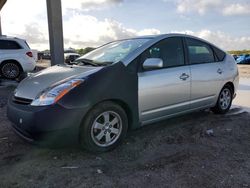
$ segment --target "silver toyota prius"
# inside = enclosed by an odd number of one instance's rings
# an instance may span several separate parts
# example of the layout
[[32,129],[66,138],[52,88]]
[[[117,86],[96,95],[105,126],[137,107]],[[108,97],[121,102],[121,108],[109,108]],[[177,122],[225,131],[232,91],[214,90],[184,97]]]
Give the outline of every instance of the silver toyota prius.
[[54,143],[79,143],[82,147],[95,152],[107,151],[116,147],[124,138],[128,129],[135,129],[144,125],[159,121],[175,116],[203,109],[210,109],[215,113],[224,114],[230,109],[232,101],[235,96],[239,81],[238,70],[233,57],[211,43],[195,37],[181,34],[166,34],[162,35],[140,37],[110,42],[79,58],[70,65],[56,65],[41,71],[24,79],[10,97],[8,103],[8,117],[12,122],[14,131],[27,141],[41,144]]

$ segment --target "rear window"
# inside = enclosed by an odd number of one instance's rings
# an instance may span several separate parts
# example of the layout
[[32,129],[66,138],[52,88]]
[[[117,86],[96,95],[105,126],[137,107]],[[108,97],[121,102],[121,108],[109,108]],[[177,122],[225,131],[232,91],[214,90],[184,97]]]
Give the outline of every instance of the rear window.
[[13,50],[17,49],[21,49],[21,47],[17,42],[9,40],[0,40],[0,49],[4,50],[8,50],[12,49]]
[[223,61],[226,55],[225,52],[224,52],[221,50],[215,47],[213,47],[214,52],[216,57],[216,61]]

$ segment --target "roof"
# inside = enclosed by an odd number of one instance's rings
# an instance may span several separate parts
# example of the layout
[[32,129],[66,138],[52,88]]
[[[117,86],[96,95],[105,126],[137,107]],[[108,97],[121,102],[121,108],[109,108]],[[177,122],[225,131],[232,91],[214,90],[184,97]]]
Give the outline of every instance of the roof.
[[0,34],[0,39],[6,39],[19,40],[25,40],[23,39],[11,36],[1,35]]
[[[170,33],[166,34],[163,34],[153,35],[137,36],[139,37],[127,38],[130,39],[138,39],[142,38],[141,39],[145,38],[146,40],[146,38],[156,40],[161,40],[168,37],[186,37],[196,39],[207,43],[213,46],[215,46],[214,44],[204,39],[194,36],[186,34],[180,33]],[[217,46],[216,47],[218,48],[223,51],[225,50],[223,50]],[[126,40],[125,38],[124,40]]]
[[177,36],[182,37],[187,37],[194,38],[205,41],[206,42],[208,42],[200,38],[194,36],[181,33],[167,33],[169,34],[164,34],[150,35],[138,36],[134,37],[115,40],[115,41],[119,41],[133,39],[155,39],[160,38],[173,37]]
[[180,33],[168,33],[166,34],[149,35],[139,36],[128,38],[126,39],[138,39],[143,38],[141,39],[146,38],[152,38],[150,39],[161,37],[159,38],[165,37],[169,37],[178,36],[187,37],[198,38],[196,37],[191,35]]

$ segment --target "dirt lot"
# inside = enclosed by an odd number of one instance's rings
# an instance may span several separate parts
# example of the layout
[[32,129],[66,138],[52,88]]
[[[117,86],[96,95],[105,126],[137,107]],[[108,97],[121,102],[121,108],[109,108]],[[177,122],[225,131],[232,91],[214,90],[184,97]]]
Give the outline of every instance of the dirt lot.
[[[227,115],[215,115],[208,111],[198,112],[181,117],[175,118],[152,125],[130,132],[124,143],[112,152],[96,155],[80,150],[77,146],[60,149],[56,149],[40,148],[26,143],[13,133],[9,122],[6,117],[6,103],[7,97],[13,88],[0,87],[0,187],[193,187],[250,187],[250,114],[242,109],[234,107]],[[240,66],[241,76],[250,77],[250,66]]]
[[238,65],[240,76],[240,77],[249,78],[250,78],[250,65]]

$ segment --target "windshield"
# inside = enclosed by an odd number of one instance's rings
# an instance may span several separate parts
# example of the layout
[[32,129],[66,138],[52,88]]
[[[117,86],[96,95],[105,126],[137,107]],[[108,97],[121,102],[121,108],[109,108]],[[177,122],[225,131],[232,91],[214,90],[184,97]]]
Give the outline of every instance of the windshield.
[[77,59],[74,63],[77,64],[84,64],[100,66],[105,65],[113,64],[118,62],[124,58],[133,51],[144,44],[145,43],[151,39],[148,38],[143,38],[139,39],[133,39],[117,41],[109,43]]

